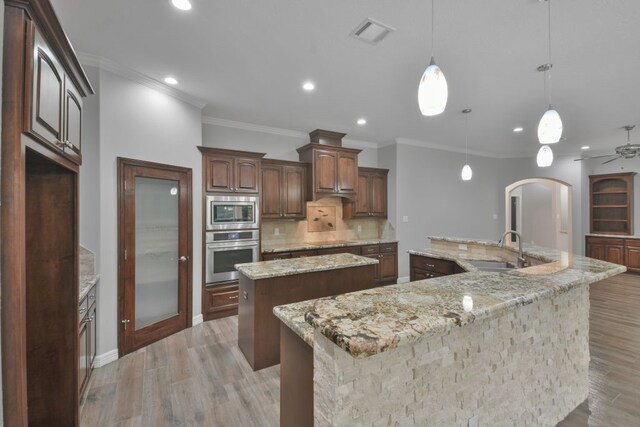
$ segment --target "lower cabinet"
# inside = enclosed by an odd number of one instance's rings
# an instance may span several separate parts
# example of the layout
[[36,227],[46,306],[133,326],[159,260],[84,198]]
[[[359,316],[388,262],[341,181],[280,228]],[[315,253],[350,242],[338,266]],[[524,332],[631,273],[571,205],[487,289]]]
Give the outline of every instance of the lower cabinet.
[[606,237],[586,236],[586,253],[587,257],[593,258],[613,263],[627,266],[628,270],[635,273],[640,273],[640,239]]
[[203,319],[206,321],[238,314],[238,280],[205,287],[203,295]]
[[79,305],[79,349],[78,382],[80,401],[82,402],[95,362],[97,351],[97,313],[96,286],[94,285]]
[[458,264],[452,261],[445,260],[418,255],[410,254],[410,281],[424,280],[427,279],[466,272]]

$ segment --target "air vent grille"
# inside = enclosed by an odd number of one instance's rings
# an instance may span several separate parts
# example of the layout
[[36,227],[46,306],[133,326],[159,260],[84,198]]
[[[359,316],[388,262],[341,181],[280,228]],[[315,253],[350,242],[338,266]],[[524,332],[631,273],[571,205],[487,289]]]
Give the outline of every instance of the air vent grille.
[[349,34],[353,37],[369,44],[376,45],[389,35],[392,32],[396,29],[370,18],[367,18],[362,22]]

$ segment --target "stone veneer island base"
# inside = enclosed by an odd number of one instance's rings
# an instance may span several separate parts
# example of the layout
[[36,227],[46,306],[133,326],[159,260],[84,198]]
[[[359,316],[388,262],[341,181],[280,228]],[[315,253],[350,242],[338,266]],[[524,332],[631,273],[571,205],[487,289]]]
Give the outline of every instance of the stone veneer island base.
[[[466,426],[470,418],[477,417],[480,425],[503,426],[555,426],[589,396],[588,372],[589,284],[625,271],[624,267],[569,254],[530,250],[528,256],[537,258],[536,266],[508,273],[491,273],[478,271],[465,261],[486,257],[487,242],[479,244],[474,252],[474,241],[464,241],[470,248],[462,254],[440,241],[437,249],[424,251],[424,255],[457,261],[467,273],[375,289],[279,307],[273,310],[282,322],[281,396],[289,399],[281,407],[281,426],[368,426],[387,425]],[[293,415],[290,407],[299,407],[299,413]],[[474,302],[470,308],[467,297]]]

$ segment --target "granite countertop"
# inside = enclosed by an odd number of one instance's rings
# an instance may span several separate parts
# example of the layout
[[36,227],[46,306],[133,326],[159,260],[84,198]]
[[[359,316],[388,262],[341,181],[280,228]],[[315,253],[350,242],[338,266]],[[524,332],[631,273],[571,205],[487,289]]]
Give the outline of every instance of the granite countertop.
[[613,238],[617,238],[636,239],[640,239],[640,236],[636,235],[630,235],[610,234],[602,234],[588,233],[584,235],[587,236],[594,237]]
[[80,290],[79,291],[79,301],[82,301],[83,297],[84,299],[93,285],[94,286],[99,280],[100,276],[95,274],[91,275],[86,275],[80,276],[79,285]]
[[[366,357],[417,341],[423,337],[445,333],[449,330],[483,319],[490,319],[517,308],[626,271],[626,267],[572,254],[536,247],[526,247],[524,255],[543,261],[540,265],[498,273],[480,271],[468,263],[469,260],[494,259],[491,255],[482,257],[476,254],[471,257],[467,251],[452,249],[428,249],[409,252],[455,261],[469,272],[384,287],[275,307],[274,314],[311,345],[315,328],[354,357]],[[497,247],[496,242],[434,237],[443,241]],[[463,305],[463,298],[468,301],[466,309]]]
[[338,241],[294,243],[288,244],[284,244],[280,246],[262,246],[262,253],[274,253],[304,250],[309,250],[340,247],[357,246],[378,244],[391,243],[397,243],[397,240],[389,239],[370,239],[366,240]]
[[266,261],[252,263],[236,264],[235,268],[251,280],[256,280],[315,272],[368,265],[377,264],[379,260],[375,259],[346,253],[340,254],[324,255],[290,259]]

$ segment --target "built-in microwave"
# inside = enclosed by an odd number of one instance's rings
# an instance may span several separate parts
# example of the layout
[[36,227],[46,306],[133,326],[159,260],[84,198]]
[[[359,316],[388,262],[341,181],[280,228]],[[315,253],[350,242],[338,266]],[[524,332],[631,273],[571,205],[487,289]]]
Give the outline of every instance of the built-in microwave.
[[255,196],[238,196],[216,195],[207,195],[206,200],[206,230],[213,230],[259,229],[259,198]]

